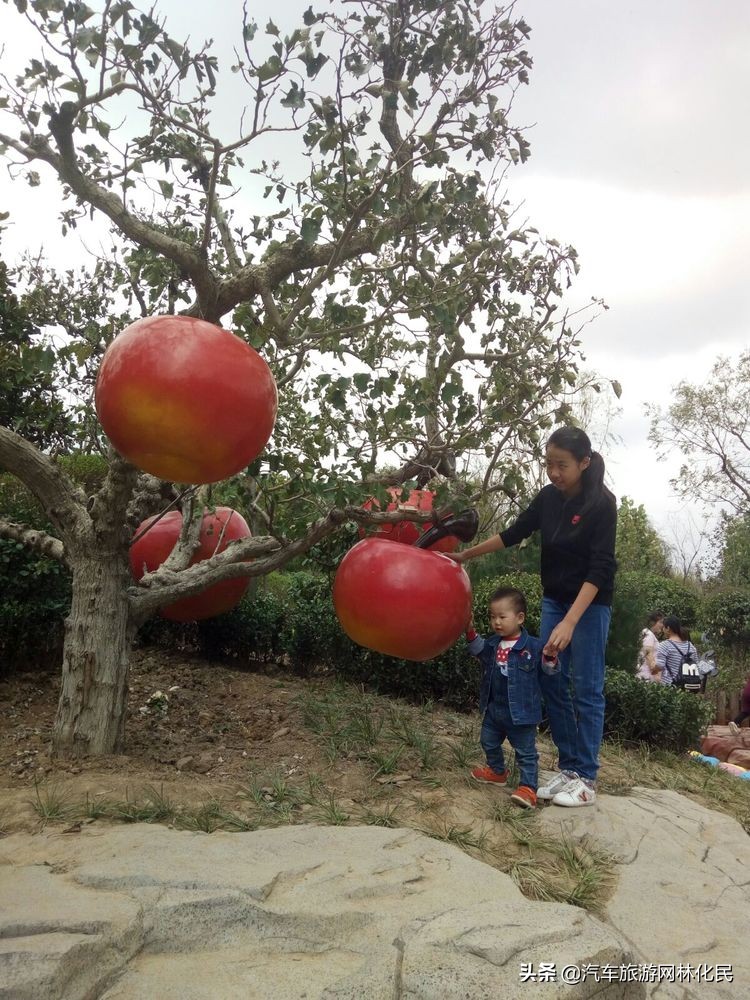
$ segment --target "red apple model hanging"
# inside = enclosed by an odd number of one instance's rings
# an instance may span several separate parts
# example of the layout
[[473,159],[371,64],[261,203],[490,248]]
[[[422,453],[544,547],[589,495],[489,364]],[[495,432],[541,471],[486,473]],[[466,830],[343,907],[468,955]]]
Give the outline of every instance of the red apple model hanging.
[[[391,498],[386,508],[387,513],[398,510],[415,510],[421,512],[432,512],[435,494],[429,490],[414,489],[409,492],[408,499],[401,499],[405,491],[398,487],[390,487],[387,491]],[[432,522],[423,524],[405,520],[392,524],[379,525],[375,533],[375,537],[381,537],[409,545],[413,545],[421,535],[432,527]],[[440,538],[428,547],[431,551],[454,552],[457,548],[460,540],[456,537],[449,535]],[[380,505],[376,498],[371,498],[362,505],[365,510],[379,509]],[[366,536],[366,529],[362,528],[359,533],[361,538]]]
[[262,452],[272,434],[277,408],[277,390],[271,371],[260,355],[236,335],[211,323],[185,316],[159,316],[138,320],[120,333],[105,352],[97,379],[95,395],[96,410],[104,430],[118,452],[135,465],[157,477],[174,482],[196,484],[216,482],[240,472]]
[[[146,519],[135,532],[129,555],[131,573],[137,582],[145,573],[155,571],[168,557],[180,535],[183,519],[180,511],[172,511],[159,519],[153,518]],[[175,621],[192,621],[213,617],[231,610],[241,599],[249,584],[248,576],[220,582],[193,596],[182,599],[160,609],[160,616]],[[226,549],[229,542],[250,536],[251,532],[243,517],[231,508],[217,507],[214,512],[204,512],[200,535],[200,546],[191,559],[190,566]]]
[[454,643],[465,629],[471,614],[472,591],[469,579],[461,566],[443,554],[374,537],[361,540],[345,555],[338,568],[333,587],[333,601],[337,616],[346,634],[360,645],[391,656],[418,661],[428,660],[442,653]]

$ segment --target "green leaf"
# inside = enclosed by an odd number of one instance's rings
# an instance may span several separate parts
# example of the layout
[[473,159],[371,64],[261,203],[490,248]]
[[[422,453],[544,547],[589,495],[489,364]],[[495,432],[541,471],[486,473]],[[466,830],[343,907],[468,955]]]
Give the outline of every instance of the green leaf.
[[320,232],[322,220],[307,217],[303,220],[300,232],[301,238],[305,244],[310,245],[315,242]]
[[314,56],[309,46],[299,58],[305,63],[308,78],[314,78],[326,62],[328,57],[321,53],[316,56]]
[[278,76],[282,70],[282,65],[281,61],[277,55],[273,55],[264,63],[258,67],[257,74],[259,81],[264,82]]
[[304,13],[303,17],[303,21],[306,26],[309,26],[313,24],[318,20],[318,16],[313,11],[310,5]]
[[84,23],[94,15],[95,11],[86,5],[85,3],[80,2],[76,4],[74,11],[74,18],[75,22],[80,24]]
[[296,82],[293,82],[291,87],[287,94],[280,102],[282,106],[288,107],[294,109],[299,109],[304,107],[305,99],[305,94],[304,89],[300,88]]
[[367,389],[370,383],[370,374],[365,372],[366,373],[357,373],[354,375],[352,380],[358,391],[363,392]]
[[171,199],[174,193],[174,188],[173,184],[167,181],[163,180],[159,180],[158,182],[163,196],[166,198]]
[[279,30],[277,26],[269,19],[265,29],[267,35],[268,34],[273,35],[279,37]]

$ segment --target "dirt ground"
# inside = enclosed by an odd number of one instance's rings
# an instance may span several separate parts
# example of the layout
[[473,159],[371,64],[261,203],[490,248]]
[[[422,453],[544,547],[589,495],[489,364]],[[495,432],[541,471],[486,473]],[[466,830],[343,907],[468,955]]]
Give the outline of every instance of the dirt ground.
[[136,651],[131,665],[124,754],[90,760],[55,760],[49,751],[60,681],[58,670],[45,674],[18,674],[0,683],[0,795],[6,804],[5,829],[33,823],[34,814],[22,807],[36,785],[59,788],[68,796],[123,795],[126,789],[136,795],[145,787],[163,787],[184,803],[212,796],[220,798],[253,775],[299,778],[324,769],[340,793],[347,787],[333,764],[323,758],[314,734],[301,723],[301,705],[322,683],[280,674],[273,669],[242,669],[157,650]]

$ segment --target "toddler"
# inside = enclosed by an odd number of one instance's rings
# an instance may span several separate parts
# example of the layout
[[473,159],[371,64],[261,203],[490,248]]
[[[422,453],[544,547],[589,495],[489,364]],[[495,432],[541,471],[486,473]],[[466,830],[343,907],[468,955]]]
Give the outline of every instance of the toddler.
[[520,773],[519,786],[510,797],[513,802],[523,808],[535,808],[538,777],[538,755],[536,747],[536,728],[542,717],[539,672],[554,673],[559,669],[556,658],[544,658],[542,641],[528,634],[523,626],[527,610],[526,600],[522,592],[513,588],[500,588],[494,592],[489,602],[490,624],[493,634],[486,639],[479,636],[470,623],[466,635],[470,651],[484,666],[480,694],[480,711],[482,715],[481,744],[487,759],[487,766],[473,769],[470,775],[478,781],[504,785],[508,777],[502,745],[506,738],[514,750]]

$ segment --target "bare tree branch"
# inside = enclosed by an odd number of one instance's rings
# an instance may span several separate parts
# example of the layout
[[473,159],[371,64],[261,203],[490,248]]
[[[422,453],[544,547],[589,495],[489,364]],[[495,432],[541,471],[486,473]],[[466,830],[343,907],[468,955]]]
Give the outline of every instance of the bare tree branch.
[[18,523],[0,520],[0,537],[20,542],[33,551],[41,555],[66,563],[65,545],[58,539],[48,534]]
[[0,467],[15,475],[36,496],[55,528],[60,534],[67,548],[71,548],[76,535],[91,532],[91,520],[85,506],[86,499],[82,492],[56,463],[32,444],[6,427],[0,425]]

